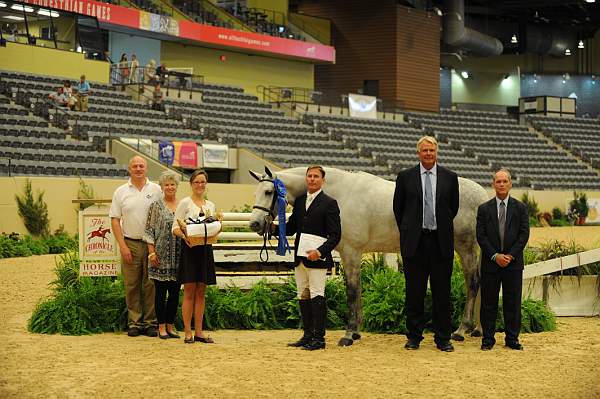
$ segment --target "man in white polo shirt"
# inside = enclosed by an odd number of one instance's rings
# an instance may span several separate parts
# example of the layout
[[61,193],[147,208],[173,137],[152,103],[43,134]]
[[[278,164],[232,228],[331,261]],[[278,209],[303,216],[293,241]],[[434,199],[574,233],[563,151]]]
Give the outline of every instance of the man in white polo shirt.
[[150,204],[160,198],[162,194],[160,186],[148,180],[146,176],[147,166],[146,162],[141,156],[134,156],[129,162],[128,170],[130,177],[129,181],[115,190],[109,215],[111,217],[112,229],[119,246],[121,254],[121,262],[125,285],[126,302],[128,310],[128,336],[138,336],[143,333],[149,336],[157,336],[158,332],[154,304],[154,286],[148,277],[148,253],[147,246],[141,239],[145,226]]

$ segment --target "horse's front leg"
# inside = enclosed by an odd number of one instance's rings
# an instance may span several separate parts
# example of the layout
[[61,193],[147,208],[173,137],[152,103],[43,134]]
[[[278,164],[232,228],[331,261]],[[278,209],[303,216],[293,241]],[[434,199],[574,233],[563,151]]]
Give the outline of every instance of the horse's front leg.
[[349,316],[346,333],[340,340],[338,346],[347,346],[352,345],[354,341],[361,338],[359,331],[360,325],[362,321],[361,277],[361,272],[360,274],[362,255],[359,251],[347,250],[340,251],[343,263],[347,297],[347,301],[349,309]]
[[475,247],[472,246],[466,250],[457,249],[461,258],[465,282],[466,296],[466,302],[463,317],[458,328],[452,335],[452,339],[463,342],[465,334],[469,333],[473,336],[481,336],[481,330],[478,322],[479,318],[479,308],[476,301],[480,285],[480,277],[478,265],[479,261],[479,257]]

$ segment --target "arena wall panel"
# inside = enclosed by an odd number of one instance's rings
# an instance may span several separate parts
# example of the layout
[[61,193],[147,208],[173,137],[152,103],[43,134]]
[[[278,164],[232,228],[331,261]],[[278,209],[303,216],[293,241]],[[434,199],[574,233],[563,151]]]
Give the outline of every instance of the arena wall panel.
[[109,64],[104,61],[86,60],[83,54],[74,52],[7,42],[7,47],[0,47],[0,69],[14,71],[36,74],[65,77],[74,80],[79,80],[80,74],[85,74],[88,81],[104,83],[108,83],[109,73]]
[[223,84],[243,87],[247,93],[256,94],[258,85],[270,86],[299,87],[311,89],[314,87],[314,67],[311,63],[300,61],[285,60],[255,55],[238,53],[230,51],[163,42],[161,49],[161,59],[169,67],[193,67],[195,74],[203,75],[207,82]]
[[[79,178],[72,178],[29,177],[35,194],[39,189],[45,192],[44,199],[48,206],[51,232],[55,230],[62,224],[67,232],[73,234],[77,232],[77,212],[78,206],[70,201],[77,198],[79,187]],[[0,192],[0,232],[28,234],[18,214],[14,195],[23,193],[26,177],[0,177],[0,183],[3,188]],[[223,184],[213,183],[209,181],[207,192],[208,198],[215,203],[219,210],[228,211],[235,207],[240,210],[245,204],[253,205],[254,200],[255,184]],[[125,183],[127,179],[116,179],[84,178],[85,183],[93,188],[97,198],[110,199],[115,189],[120,185]],[[191,194],[189,183],[183,181],[179,186],[177,198],[182,198]]]

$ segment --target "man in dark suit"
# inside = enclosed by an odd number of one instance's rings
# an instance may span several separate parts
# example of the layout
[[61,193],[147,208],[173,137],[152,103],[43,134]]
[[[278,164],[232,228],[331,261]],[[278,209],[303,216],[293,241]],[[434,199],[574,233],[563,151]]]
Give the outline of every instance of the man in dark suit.
[[433,308],[434,340],[438,349],[451,353],[454,349],[450,341],[451,331],[451,318],[450,283],[453,266],[454,249],[453,228],[453,220],[459,209],[459,190],[457,174],[437,164],[437,142],[434,137],[424,136],[417,142],[417,151],[420,162],[417,166],[403,170],[398,174],[394,196],[393,208],[400,235],[401,252],[406,283],[406,324],[408,332],[405,348],[409,350],[417,350],[423,337],[422,333],[425,326],[424,313],[424,302],[429,278],[433,297]]
[[[286,225],[286,234],[291,235],[296,233],[295,244],[295,275],[301,315],[303,324],[304,334],[299,340],[287,345],[308,350],[325,349],[325,329],[327,314],[326,310],[325,293],[326,270],[333,267],[332,251],[339,242],[341,237],[340,211],[336,200],[324,193],[321,188],[324,182],[325,172],[321,166],[314,165],[307,168],[306,176],[307,192],[296,199],[293,205],[293,211]],[[298,252],[304,248],[307,252]]]
[[529,227],[528,214],[525,204],[509,196],[509,192],[512,187],[511,175],[507,169],[500,169],[494,174],[493,185],[496,194],[494,198],[479,206],[477,216],[477,239],[482,252],[481,275],[481,311],[480,316],[483,332],[481,350],[491,350],[495,343],[494,336],[498,309],[499,291],[502,285],[503,297],[503,312],[505,328],[505,345],[511,349],[522,350],[523,346],[519,342],[518,338],[521,326],[521,312],[522,276],[524,267],[523,252],[529,237]]

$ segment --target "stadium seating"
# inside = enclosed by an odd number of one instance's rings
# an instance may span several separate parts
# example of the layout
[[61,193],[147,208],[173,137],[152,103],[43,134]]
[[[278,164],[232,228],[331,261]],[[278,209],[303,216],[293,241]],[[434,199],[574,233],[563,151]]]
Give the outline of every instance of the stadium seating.
[[600,169],[600,120],[596,119],[585,119],[579,118],[573,119],[557,118],[545,116],[530,116],[526,119],[531,123],[533,127],[540,131],[549,138],[593,165],[594,168]]
[[412,124],[435,136],[476,157],[480,162],[489,163],[492,169],[507,167],[512,171],[517,185],[528,186],[538,189],[572,189],[577,188],[600,189],[600,177],[590,166],[582,162],[570,153],[557,147],[526,126],[519,125],[517,121],[505,113],[478,111],[455,111],[444,109],[439,114],[405,113]]

